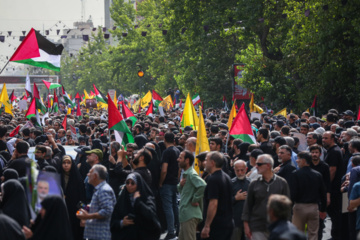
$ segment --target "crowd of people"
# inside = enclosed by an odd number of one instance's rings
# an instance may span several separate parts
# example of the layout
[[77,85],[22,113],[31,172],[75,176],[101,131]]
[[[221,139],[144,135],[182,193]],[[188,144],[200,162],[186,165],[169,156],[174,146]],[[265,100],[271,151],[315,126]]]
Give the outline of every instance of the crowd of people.
[[[40,128],[34,116],[28,121],[20,111],[14,111],[14,116],[3,113],[0,119],[0,171],[1,175],[0,232],[1,239],[102,239],[159,239],[161,235],[166,233],[165,239],[251,239],[255,240],[276,239],[322,239],[325,218],[331,220],[331,235],[334,240],[355,239],[360,227],[360,123],[353,120],[354,114],[350,110],[340,113],[333,108],[320,119],[305,112],[300,115],[274,116],[262,113],[260,119],[251,119],[251,125],[257,142],[252,144],[236,139],[229,135],[228,119],[230,113],[220,109],[207,109],[203,112],[210,151],[196,155],[197,129],[190,126],[180,127],[181,109],[172,109],[164,115],[145,116],[145,112],[136,114],[137,122],[127,119],[126,123],[134,138],[134,143],[128,143],[124,146],[117,142],[113,131],[108,129],[107,113],[103,110],[91,109],[83,112],[83,118],[79,120],[71,114],[67,115],[66,130],[62,124],[65,115],[51,114]],[[40,172],[44,171],[58,174],[62,191],[60,196],[48,194],[50,185],[28,184],[33,168]],[[41,205],[39,209],[33,209],[32,204],[35,195]],[[72,147],[78,155],[72,156],[64,150]],[[34,160],[29,157],[30,147],[34,147]],[[21,129],[16,135],[10,134],[18,125]],[[77,137],[71,132],[70,125],[77,130]]]

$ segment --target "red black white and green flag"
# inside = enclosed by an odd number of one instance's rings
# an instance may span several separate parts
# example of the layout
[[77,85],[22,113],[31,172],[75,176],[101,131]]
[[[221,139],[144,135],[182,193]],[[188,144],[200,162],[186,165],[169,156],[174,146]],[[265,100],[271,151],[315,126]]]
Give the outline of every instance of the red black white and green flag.
[[16,101],[17,98],[14,93],[14,90],[13,90],[9,97],[9,98],[10,103],[14,103],[12,102]]
[[117,141],[125,147],[127,143],[134,143],[134,139],[131,132],[127,126],[123,118],[120,113],[117,109],[109,94],[108,94],[107,98],[108,110],[108,126],[109,130],[114,130],[116,141]]
[[62,96],[66,104],[67,105],[71,105],[71,108],[74,108],[76,106],[75,103],[74,104],[65,90],[65,89],[62,85]]
[[60,71],[61,54],[64,48],[62,44],[55,44],[46,39],[46,38],[32,28],[10,59],[9,61],[21,63],[43,68],[45,68],[56,71]]
[[153,106],[156,108],[158,108],[159,104],[163,101],[163,98],[154,90],[152,90],[152,96]]
[[57,83],[53,83],[43,80],[42,80],[45,85],[49,91],[50,90],[57,88],[62,87],[62,85]]
[[134,126],[137,121],[137,119],[133,113],[131,111],[126,105],[124,102],[125,101],[121,101],[122,110],[122,114],[125,120],[126,119],[131,119],[132,121],[132,126]]
[[257,142],[256,141],[250,122],[245,109],[245,104],[243,103],[233,122],[229,132],[231,136],[237,139],[240,139],[251,144],[255,144]]
[[41,96],[40,98],[40,94],[36,85],[36,83],[34,83],[33,92],[33,97],[35,98],[36,104],[36,109],[39,109],[42,113],[46,113],[47,111],[47,109],[42,101]]
[[27,113],[25,115],[26,118],[29,119],[32,117],[36,117],[38,126],[41,126],[39,114],[36,107],[36,99],[34,98],[32,98],[32,100],[28,109]]
[[54,89],[53,107],[52,105],[52,108],[54,113],[57,113],[59,109],[59,104],[57,94],[56,96],[56,92]]
[[100,92],[96,87],[94,83],[93,85],[95,94],[95,98],[98,102],[102,102],[107,104],[108,102],[108,100],[105,95]]
[[151,101],[146,112],[146,116],[152,116],[154,113],[154,106],[153,101]]
[[317,99],[316,100],[317,96],[315,95],[313,102],[310,108],[310,110],[314,111],[313,112],[313,116],[317,115],[316,114],[316,111]]
[[79,121],[82,120],[82,115],[80,107],[80,103],[77,104],[76,115]]

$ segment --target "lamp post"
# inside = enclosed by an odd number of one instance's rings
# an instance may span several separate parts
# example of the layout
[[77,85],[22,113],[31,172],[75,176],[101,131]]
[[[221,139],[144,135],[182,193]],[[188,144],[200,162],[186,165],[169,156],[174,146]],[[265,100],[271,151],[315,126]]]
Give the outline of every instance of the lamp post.
[[144,73],[141,69],[142,69],[142,66],[140,65],[136,65],[139,66],[140,70],[137,72],[137,74],[139,78],[139,98],[141,98],[141,78],[144,77]]

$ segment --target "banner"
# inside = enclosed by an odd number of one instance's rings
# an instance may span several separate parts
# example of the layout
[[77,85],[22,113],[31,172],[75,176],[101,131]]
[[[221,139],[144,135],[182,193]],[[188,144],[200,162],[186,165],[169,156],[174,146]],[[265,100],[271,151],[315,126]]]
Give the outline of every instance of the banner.
[[235,99],[246,100],[250,99],[250,91],[247,90],[249,89],[244,88],[237,83],[236,80],[238,78],[242,78],[242,74],[244,70],[245,65],[243,64],[234,64],[233,67],[234,67],[233,71],[234,75],[234,97]]

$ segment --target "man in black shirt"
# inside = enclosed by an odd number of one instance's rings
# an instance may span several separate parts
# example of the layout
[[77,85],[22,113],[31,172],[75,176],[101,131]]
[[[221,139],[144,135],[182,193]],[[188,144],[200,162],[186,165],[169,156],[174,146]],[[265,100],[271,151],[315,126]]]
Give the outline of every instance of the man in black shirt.
[[175,226],[176,224],[178,229],[179,225],[179,212],[177,204],[177,195],[176,197],[178,179],[179,171],[179,167],[177,162],[180,152],[174,145],[175,137],[173,133],[169,132],[164,135],[164,141],[166,148],[163,153],[162,160],[162,164],[160,180],[159,184],[161,197],[164,211],[167,222],[167,228],[168,232],[165,239],[176,239],[176,233]]
[[341,212],[341,192],[340,192],[342,172],[343,159],[341,150],[335,142],[335,134],[330,131],[326,131],[323,135],[322,139],[324,148],[328,149],[324,161],[329,165],[330,175],[331,189],[330,204],[327,210],[332,222],[332,226],[331,233],[333,240],[340,240]]
[[292,174],[291,187],[291,198],[294,203],[292,222],[301,232],[305,230],[306,223],[308,227],[308,239],[313,240],[318,239],[319,218],[318,209],[320,212],[320,218],[325,220],[326,214],[326,188],[320,173],[310,168],[312,161],[311,154],[308,152],[299,152],[297,162],[300,169],[296,171]]
[[272,144],[268,141],[269,137],[269,133],[268,129],[264,128],[260,128],[257,134],[257,141],[260,142],[260,148],[264,153],[265,154],[269,154],[273,156],[275,154],[272,147]]
[[234,225],[233,223],[232,200],[232,185],[230,177],[226,173],[221,170],[224,163],[224,157],[222,153],[215,151],[207,153],[206,160],[206,169],[211,175],[208,177],[204,195],[204,210],[203,212],[204,226],[201,232],[201,238],[219,239],[223,240],[230,239],[231,237]]
[[297,169],[296,168],[296,167],[292,165],[291,156],[292,156],[292,152],[291,148],[287,145],[283,145],[279,147],[278,158],[279,162],[281,162],[281,163],[278,167],[274,168],[274,172],[278,175],[284,178],[288,183],[290,186],[290,181],[292,172]]

